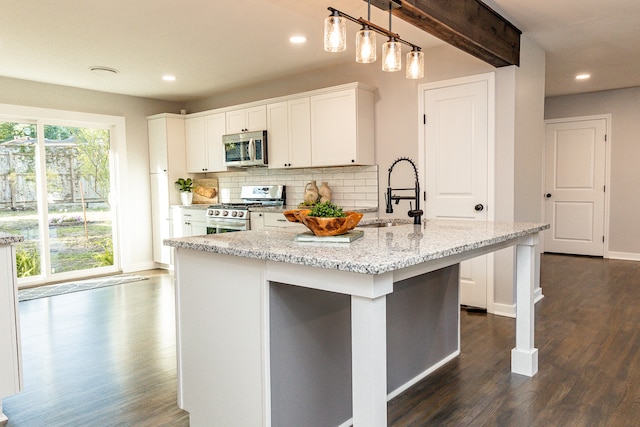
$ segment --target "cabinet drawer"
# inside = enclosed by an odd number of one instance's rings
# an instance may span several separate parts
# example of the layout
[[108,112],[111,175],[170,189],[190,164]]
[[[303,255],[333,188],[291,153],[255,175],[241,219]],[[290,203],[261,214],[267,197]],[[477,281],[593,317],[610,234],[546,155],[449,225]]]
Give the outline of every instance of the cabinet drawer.
[[206,209],[199,209],[181,208],[181,215],[183,220],[196,221],[206,223]]
[[287,220],[285,216],[281,213],[263,213],[264,221],[264,227],[288,227],[292,226],[299,227],[304,227],[303,225],[291,222]]

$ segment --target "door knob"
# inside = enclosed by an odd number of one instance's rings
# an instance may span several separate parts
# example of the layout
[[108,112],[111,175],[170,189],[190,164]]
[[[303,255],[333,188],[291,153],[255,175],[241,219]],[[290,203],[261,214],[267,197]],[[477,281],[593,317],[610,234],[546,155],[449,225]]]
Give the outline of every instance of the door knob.
[[474,210],[478,212],[483,211],[484,207],[482,204],[477,204],[476,206],[475,204]]
[[551,198],[552,196],[552,194],[550,193],[548,193],[544,196],[547,198]]

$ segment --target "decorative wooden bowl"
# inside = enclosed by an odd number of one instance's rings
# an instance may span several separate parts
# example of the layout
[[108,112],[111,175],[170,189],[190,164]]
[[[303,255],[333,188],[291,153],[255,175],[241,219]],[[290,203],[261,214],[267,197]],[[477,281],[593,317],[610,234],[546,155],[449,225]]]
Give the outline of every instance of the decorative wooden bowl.
[[307,213],[311,211],[310,209],[294,209],[283,212],[283,214],[289,222],[294,222],[298,223],[301,222],[298,218],[298,213],[302,211],[307,211]]
[[353,212],[345,212],[346,217],[313,217],[307,215],[312,211],[309,209],[303,209],[301,210],[289,211],[285,212],[285,216],[290,221],[303,223],[315,236],[332,236],[344,234],[355,227],[363,217],[363,213]]

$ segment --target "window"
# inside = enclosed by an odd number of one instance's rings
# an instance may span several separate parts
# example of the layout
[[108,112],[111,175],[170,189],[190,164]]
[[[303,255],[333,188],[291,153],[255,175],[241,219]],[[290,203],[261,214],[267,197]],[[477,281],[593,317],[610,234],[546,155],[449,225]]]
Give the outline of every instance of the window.
[[5,120],[0,114],[0,231],[24,236],[26,240],[15,248],[19,286],[111,273],[119,271],[117,236],[118,225],[111,196],[115,188],[112,136],[115,126],[107,121],[103,123],[78,120],[72,121],[34,116],[24,120]]

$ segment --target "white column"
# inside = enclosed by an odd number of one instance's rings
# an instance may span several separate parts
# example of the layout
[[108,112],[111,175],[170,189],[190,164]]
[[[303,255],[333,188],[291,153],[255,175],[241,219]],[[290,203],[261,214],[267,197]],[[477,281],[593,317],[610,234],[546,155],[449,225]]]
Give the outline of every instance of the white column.
[[534,326],[535,322],[534,299],[534,290],[536,275],[536,268],[540,268],[536,261],[536,255],[538,239],[538,234],[521,239],[516,246],[516,345],[511,354],[511,360],[512,372],[532,377],[538,370],[538,351],[534,346]]
[[352,295],[351,299],[352,319],[352,371],[353,427],[387,427],[386,376],[386,295],[373,299]]

